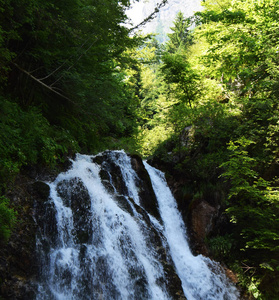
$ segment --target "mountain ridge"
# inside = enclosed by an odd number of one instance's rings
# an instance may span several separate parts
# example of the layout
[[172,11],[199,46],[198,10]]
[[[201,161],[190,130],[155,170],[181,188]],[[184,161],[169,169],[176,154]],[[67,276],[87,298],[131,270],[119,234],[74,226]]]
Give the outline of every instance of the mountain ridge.
[[[159,42],[163,43],[168,39],[167,34],[171,32],[170,28],[173,24],[173,22],[178,12],[181,11],[185,17],[189,17],[193,15],[195,11],[199,11],[202,9],[200,0],[191,0],[187,1],[183,0],[169,0],[165,6],[163,6],[157,14],[155,18],[142,27],[141,28],[142,32],[146,34],[149,33],[157,33],[156,38]],[[142,1],[135,3],[131,10],[127,12],[128,17],[130,18],[135,25],[139,23],[149,16],[154,10],[158,3],[158,0],[148,0],[146,1]]]

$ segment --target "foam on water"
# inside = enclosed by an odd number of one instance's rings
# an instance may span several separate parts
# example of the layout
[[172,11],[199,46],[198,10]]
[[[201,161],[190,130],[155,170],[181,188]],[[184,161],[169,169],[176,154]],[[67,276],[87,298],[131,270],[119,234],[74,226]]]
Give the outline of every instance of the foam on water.
[[[173,299],[168,290],[168,283],[163,264],[154,243],[150,237],[154,231],[174,263],[177,273],[181,280],[184,292],[188,300],[228,299],[233,300],[238,299],[237,291],[226,279],[219,265],[201,256],[193,256],[188,245],[185,227],[176,206],[176,202],[167,186],[162,173],[145,163],[146,168],[150,176],[157,199],[163,224],[141,207],[137,184],[138,177],[132,167],[130,158],[122,151],[107,152],[108,159],[120,168],[127,191],[120,195],[112,179],[109,167],[105,171],[113,189],[108,189],[101,177],[101,168],[99,164],[93,162],[98,156],[77,155],[70,170],[59,175],[54,182],[49,183],[50,189],[50,197],[48,202],[43,226],[40,229],[37,242],[39,255],[41,259],[41,279],[38,285],[37,300],[55,299],[59,300],[80,299],[122,299],[152,299],[156,300]],[[130,209],[123,209],[115,199],[121,196]],[[106,168],[106,162],[102,162],[102,168]],[[48,224],[54,218],[54,225]]]
[[200,255],[195,257],[191,252],[187,239],[186,229],[181,216],[177,208],[176,202],[165,180],[163,173],[144,162],[145,167],[149,173],[155,193],[157,197],[160,213],[164,223],[165,233],[170,249],[171,255],[175,265],[178,274],[182,282],[184,292],[188,300],[215,300],[220,299],[237,300],[239,296],[236,289],[227,279],[220,266],[216,263]]

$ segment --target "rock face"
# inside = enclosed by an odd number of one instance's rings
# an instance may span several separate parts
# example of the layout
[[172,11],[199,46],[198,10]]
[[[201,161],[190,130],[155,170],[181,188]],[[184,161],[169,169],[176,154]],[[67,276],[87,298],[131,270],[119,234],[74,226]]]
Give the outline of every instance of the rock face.
[[[8,243],[0,245],[0,299],[19,300],[31,300],[35,298],[36,286],[36,282],[38,271],[38,264],[36,252],[36,242],[37,224],[34,218],[35,210],[38,215],[42,214],[43,207],[49,196],[49,186],[42,181],[55,177],[57,173],[44,170],[37,170],[34,168],[26,168],[15,180],[10,187],[6,195],[10,199],[10,203],[17,212],[17,222],[14,228]],[[69,164],[65,164],[61,169],[66,169]],[[35,208],[35,203],[37,203]]]
[[[57,190],[58,194],[66,205],[71,207],[72,211],[74,211],[73,219],[75,231],[75,236],[79,243],[87,243],[92,235],[92,217],[90,213],[91,206],[91,202],[90,197],[86,188],[82,182],[79,178],[75,178],[68,182],[63,181],[58,185]],[[71,190],[67,189],[67,185],[71,185],[72,189]],[[64,192],[67,191],[67,193]]]
[[189,179],[184,177],[179,174],[171,173],[174,174],[167,177],[169,185],[178,204],[179,209],[185,222],[190,240],[191,249],[197,254],[202,254],[206,256],[210,255],[210,251],[206,243],[206,239],[216,233],[226,231],[227,219],[223,215],[224,208],[220,204],[221,195],[215,194],[206,197],[203,195],[195,198],[191,191],[186,189],[190,184]]
[[210,205],[204,200],[199,200],[194,202],[190,210],[188,223],[192,224],[191,225],[191,229],[193,238],[195,241],[195,249],[196,251],[205,255],[209,255],[208,250],[205,244],[205,240],[207,236],[211,233],[214,228],[214,222],[218,215],[218,209]]
[[[131,162],[132,166],[136,173],[138,177],[136,184],[139,192],[140,204],[150,213],[155,217],[159,219],[160,218],[155,194],[154,193],[149,176],[144,166],[141,158],[136,155],[131,155]],[[127,188],[125,184],[125,178],[123,178],[120,167],[111,159],[110,155],[111,151],[106,151],[94,158],[93,162],[100,164],[102,170],[100,171],[103,183],[105,184],[107,189],[111,189],[111,192],[121,195],[127,193]],[[114,188],[111,186],[110,180],[113,184]],[[121,196],[118,200],[121,201]],[[116,188],[116,191],[113,190]],[[113,155],[117,155],[116,153]]]
[[206,256],[210,254],[206,243],[206,239],[213,233],[217,231],[222,213],[222,208],[215,199],[211,199],[210,204],[208,200],[203,197],[193,198],[193,194],[189,191],[184,189],[189,183],[187,179],[179,178],[178,174],[178,178],[170,176],[168,178],[168,183],[177,201],[179,209],[185,222],[190,240],[191,247],[194,252],[198,254],[202,254]]
[[26,177],[19,176],[14,184],[14,189],[8,195],[17,212],[17,218],[18,220],[10,239],[7,245],[1,245],[0,256],[0,282],[1,286],[0,291],[1,299],[18,299],[26,300],[33,299],[35,295],[35,286],[33,282],[36,278],[37,270],[37,265],[35,249],[36,245],[35,236],[37,228],[33,218],[34,211],[33,202],[35,198],[44,201],[44,195],[47,195],[47,186],[41,182],[33,185]]

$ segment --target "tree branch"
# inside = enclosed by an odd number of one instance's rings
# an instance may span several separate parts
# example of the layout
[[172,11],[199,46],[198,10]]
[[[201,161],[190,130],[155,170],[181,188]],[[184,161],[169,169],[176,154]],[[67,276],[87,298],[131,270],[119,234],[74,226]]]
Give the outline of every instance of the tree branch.
[[13,62],[12,64],[32,79],[47,89],[63,98],[68,100],[69,101],[74,103],[73,101],[66,96],[62,94],[50,86],[46,84],[39,79],[35,77],[29,72],[22,68],[17,64]]
[[131,32],[135,30],[144,25],[150,21],[155,18],[156,14],[158,13],[161,8],[167,4],[168,0],[162,0],[162,2],[161,3],[157,3],[157,5],[152,13],[140,23],[134,27],[130,29],[130,33]]

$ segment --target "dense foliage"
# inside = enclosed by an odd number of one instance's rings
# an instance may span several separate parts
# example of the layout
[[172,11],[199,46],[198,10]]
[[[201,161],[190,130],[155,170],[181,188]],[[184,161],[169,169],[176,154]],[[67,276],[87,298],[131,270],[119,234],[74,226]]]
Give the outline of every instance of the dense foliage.
[[[139,151],[144,155],[155,155],[156,159],[166,164],[188,183],[183,190],[192,199],[203,198],[210,202],[218,201],[231,224],[208,237],[208,244],[216,258],[223,260],[239,273],[241,283],[250,295],[258,299],[277,299],[279,292],[278,288],[279,268],[279,202],[278,177],[279,173],[278,154],[279,145],[278,134],[279,115],[278,106],[278,65],[279,61],[278,50],[279,6],[278,1],[269,0],[259,1],[236,1],[225,0],[217,2],[203,0],[204,10],[196,14],[194,20],[196,27],[189,31],[190,19],[186,20],[180,12],[176,18],[168,41],[165,46],[153,44],[153,48],[146,46],[155,56],[142,67],[137,78],[141,108],[147,114],[141,125],[142,134],[138,136]],[[147,85],[149,80],[154,83]]]

